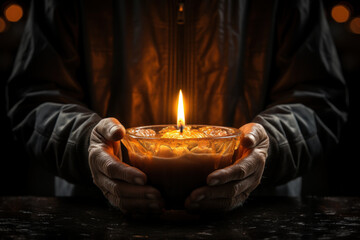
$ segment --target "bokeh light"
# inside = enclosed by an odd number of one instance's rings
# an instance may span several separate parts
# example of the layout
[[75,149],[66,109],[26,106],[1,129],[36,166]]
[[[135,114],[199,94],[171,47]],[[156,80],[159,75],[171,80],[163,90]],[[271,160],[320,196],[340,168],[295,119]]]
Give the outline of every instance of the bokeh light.
[[360,17],[356,17],[352,19],[349,26],[350,26],[350,29],[352,33],[356,34],[360,34]]
[[334,6],[331,11],[331,15],[334,20],[335,21],[339,23],[343,23],[348,21],[350,17],[350,10],[348,6],[341,4],[337,4],[339,5]]
[[6,18],[9,22],[18,22],[23,16],[23,10],[21,6],[17,4],[12,4],[5,8],[4,14]]
[[4,32],[6,29],[6,24],[5,20],[1,17],[0,18],[0,33]]

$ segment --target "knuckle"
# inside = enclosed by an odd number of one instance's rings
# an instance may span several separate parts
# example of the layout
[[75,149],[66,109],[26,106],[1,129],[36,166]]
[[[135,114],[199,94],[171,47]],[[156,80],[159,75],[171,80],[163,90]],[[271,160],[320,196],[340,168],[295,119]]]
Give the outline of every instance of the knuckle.
[[231,201],[227,209],[225,210],[229,211],[233,210],[243,205],[244,201],[247,199],[248,195],[248,194],[244,192],[239,195],[239,196],[231,198]]
[[242,163],[238,164],[236,171],[236,179],[239,180],[245,177],[246,176],[249,163],[247,162],[240,162]]
[[119,197],[112,195],[110,195],[110,193],[107,194],[108,196],[105,195],[105,196],[109,201],[112,205],[118,208],[122,211],[124,212],[127,211],[127,210],[124,205],[124,201]]
[[91,168],[94,168],[105,167],[105,166],[107,162],[106,156],[104,156],[104,152],[100,149],[96,147],[89,149],[89,164]]
[[250,193],[245,192],[241,192],[240,194],[229,199],[229,202],[224,210],[229,211],[233,210],[243,205],[244,201],[248,198],[249,194]]
[[241,179],[246,175],[246,171],[247,167],[245,165],[247,164],[241,163],[243,164],[238,164],[238,166],[235,172],[236,172],[236,175],[237,179]]
[[113,199],[110,193],[111,192],[105,191],[106,192],[103,191],[104,196],[110,201],[113,202],[115,201],[112,201],[116,199]]
[[107,129],[108,126],[113,124],[114,121],[115,123],[115,119],[111,117],[107,117],[109,118],[104,118],[100,120],[98,124],[97,124],[95,128],[101,132]]
[[267,135],[265,128],[262,125],[258,123],[254,123],[253,128],[254,128],[257,135],[262,137],[260,138],[262,139],[264,138],[268,136]]
[[104,141],[104,138],[102,134],[103,132],[103,128],[102,123],[101,125],[100,123],[96,125],[91,132],[90,139],[90,143],[93,144],[98,144]]
[[267,156],[267,152],[262,149],[255,149],[253,153],[254,155],[254,159],[259,163],[257,164],[265,165],[265,163]]
[[131,182],[130,180],[131,176],[130,167],[124,167],[120,174],[122,180],[126,181],[127,182]]
[[241,183],[235,183],[237,184],[233,184],[229,193],[230,193],[229,196],[230,197],[234,197],[238,195],[240,190],[241,190]]
[[118,184],[114,184],[113,189],[114,194],[117,196],[121,196],[122,194],[122,189]]
[[115,162],[110,161],[106,161],[105,163],[106,175],[110,177],[111,178],[115,177],[117,172],[117,167]]
[[228,211],[230,211],[242,205],[249,195],[249,193],[245,192],[241,192],[240,194],[234,195],[230,197],[226,198],[219,199],[216,201],[216,205],[214,202],[213,208],[217,210]]
[[109,192],[108,191],[103,193],[106,198],[107,200],[108,198],[109,203],[113,206],[120,209],[123,212],[127,211],[126,210],[123,205],[123,200],[122,202],[120,198],[113,195]]
[[249,193],[247,192],[242,192],[239,196],[239,198],[238,198],[241,203],[242,203],[249,197]]
[[234,187],[231,187],[231,189],[229,193],[229,197],[231,197],[235,196],[237,191],[236,186],[232,186]]
[[225,203],[223,207],[223,210],[226,211],[230,211],[236,208],[241,205],[242,205],[242,203],[239,199],[238,197],[233,197],[228,199],[227,198],[227,202],[226,200]]
[[101,153],[97,147],[90,145],[89,150],[88,148],[89,156],[89,160],[91,163],[96,161],[99,157]]

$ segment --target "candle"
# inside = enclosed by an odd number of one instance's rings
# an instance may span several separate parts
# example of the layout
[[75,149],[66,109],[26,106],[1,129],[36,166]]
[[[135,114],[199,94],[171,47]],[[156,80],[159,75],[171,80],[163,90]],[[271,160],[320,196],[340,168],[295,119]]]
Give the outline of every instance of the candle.
[[233,163],[239,145],[241,133],[239,129],[219,126],[195,125],[185,125],[185,118],[182,92],[180,90],[179,95],[178,108],[177,125],[158,125],[138,127],[127,129],[127,133],[122,141],[128,150],[129,158],[129,163],[143,171],[148,176],[148,183],[158,188],[164,197],[167,208],[182,208],[186,198],[196,188],[206,185],[206,177],[214,170],[228,166]]

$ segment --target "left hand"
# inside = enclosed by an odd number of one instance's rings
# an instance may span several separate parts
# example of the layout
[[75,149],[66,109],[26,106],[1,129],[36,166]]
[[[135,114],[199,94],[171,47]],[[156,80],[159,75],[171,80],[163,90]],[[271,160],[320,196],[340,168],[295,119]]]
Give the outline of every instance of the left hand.
[[120,141],[125,134],[125,129],[121,123],[115,118],[104,118],[94,127],[90,135],[89,158],[88,160],[94,183],[103,193],[112,206],[119,208],[124,214],[161,214],[163,202],[160,192],[156,189],[146,184],[147,176],[142,171],[123,162],[122,158]]
[[240,129],[243,135],[239,148],[239,152],[238,159],[231,165],[225,168],[217,170],[208,175],[207,180],[208,185],[194,190],[186,200],[185,203],[185,207],[191,211],[228,211],[234,209],[239,206],[247,199],[249,195],[260,183],[264,169],[269,147],[269,139],[267,134],[262,125],[255,123],[249,123],[242,126]]

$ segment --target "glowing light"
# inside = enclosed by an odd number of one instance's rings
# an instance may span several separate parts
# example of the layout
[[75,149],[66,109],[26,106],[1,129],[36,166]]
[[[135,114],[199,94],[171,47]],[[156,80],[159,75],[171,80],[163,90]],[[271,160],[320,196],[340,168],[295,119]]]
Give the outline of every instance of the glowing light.
[[351,33],[352,31],[355,34],[360,34],[360,17],[356,17],[352,19],[349,26],[350,26]]
[[0,33],[4,32],[6,28],[6,23],[3,18],[0,17]]
[[183,97],[182,92],[180,89],[179,94],[178,106],[177,119],[177,127],[180,129],[181,133],[185,126],[185,117],[184,110]]
[[6,18],[9,22],[18,22],[23,16],[23,10],[21,6],[17,4],[12,4],[5,8],[4,14]]
[[349,7],[346,6],[342,4],[337,4],[339,5],[334,6],[331,11],[331,15],[334,20],[339,23],[343,23],[349,20],[350,16],[350,11]]
[[184,10],[184,5],[185,4],[181,3],[179,5],[179,12],[183,12]]

